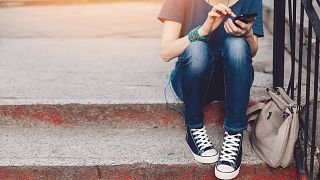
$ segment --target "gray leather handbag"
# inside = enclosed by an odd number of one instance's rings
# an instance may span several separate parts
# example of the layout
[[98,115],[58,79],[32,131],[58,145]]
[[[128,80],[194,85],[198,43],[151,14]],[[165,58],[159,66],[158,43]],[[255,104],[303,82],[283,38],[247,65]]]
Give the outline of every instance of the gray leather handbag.
[[249,124],[248,130],[251,131],[250,137],[250,141],[252,146],[254,150],[260,158],[270,166],[275,168],[279,166],[283,167],[287,167],[291,162],[293,158],[293,154],[295,143],[298,137],[299,126],[298,113],[299,109],[296,102],[293,101],[285,92],[283,88],[276,88],[276,93],[268,88],[267,91],[271,98],[268,99],[266,103],[258,103],[254,105],[247,110],[247,115],[250,126]]

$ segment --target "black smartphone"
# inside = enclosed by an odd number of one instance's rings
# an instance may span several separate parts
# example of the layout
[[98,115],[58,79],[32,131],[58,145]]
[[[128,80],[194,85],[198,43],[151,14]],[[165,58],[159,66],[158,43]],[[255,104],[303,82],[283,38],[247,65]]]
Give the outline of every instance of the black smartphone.
[[248,23],[254,21],[254,20],[257,15],[257,13],[251,13],[249,14],[243,14],[239,16],[236,17],[233,22],[238,26],[235,22],[237,20],[239,20],[247,24]]

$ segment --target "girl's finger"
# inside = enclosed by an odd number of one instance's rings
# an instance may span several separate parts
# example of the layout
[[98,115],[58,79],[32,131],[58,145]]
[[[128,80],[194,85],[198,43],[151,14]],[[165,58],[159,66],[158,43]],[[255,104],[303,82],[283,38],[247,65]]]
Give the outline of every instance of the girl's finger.
[[[225,22],[226,26],[227,30],[228,28],[229,34],[230,34],[234,36],[241,36],[246,32],[241,30],[240,32],[240,30],[236,31],[233,30],[228,22]],[[239,27],[238,29],[240,29]]]
[[216,5],[215,7],[214,5],[213,11],[219,13],[219,14],[228,15],[228,12],[223,8],[218,5]]
[[228,23],[226,21],[225,23],[226,28],[228,31],[228,33],[233,34],[234,34],[233,30],[230,28]]
[[241,28],[239,28],[234,24],[230,18],[226,20],[228,21],[227,22],[229,26],[232,30],[234,33],[240,33],[241,32],[240,29]]
[[248,30],[249,29],[248,24],[245,23],[239,20],[236,20],[235,23],[239,25],[242,29]]
[[224,23],[224,28],[227,34],[228,33],[229,34],[230,33],[227,27],[226,28],[226,23]]
[[227,6],[221,3],[219,3],[218,6],[219,6],[224,9],[225,9],[225,11],[229,14],[234,17],[236,17],[236,16],[231,9],[232,8],[230,8]]
[[213,17],[220,17],[221,15],[215,12],[212,12],[212,11],[208,13],[208,16]]

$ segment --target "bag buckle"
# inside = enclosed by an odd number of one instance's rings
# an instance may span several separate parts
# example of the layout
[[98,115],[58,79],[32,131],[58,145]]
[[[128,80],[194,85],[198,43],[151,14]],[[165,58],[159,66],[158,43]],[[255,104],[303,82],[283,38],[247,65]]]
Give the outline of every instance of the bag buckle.
[[285,118],[292,114],[296,114],[298,112],[299,108],[299,107],[298,105],[294,103],[295,104],[291,104],[287,106],[284,106],[286,107],[282,110],[283,114],[283,118]]

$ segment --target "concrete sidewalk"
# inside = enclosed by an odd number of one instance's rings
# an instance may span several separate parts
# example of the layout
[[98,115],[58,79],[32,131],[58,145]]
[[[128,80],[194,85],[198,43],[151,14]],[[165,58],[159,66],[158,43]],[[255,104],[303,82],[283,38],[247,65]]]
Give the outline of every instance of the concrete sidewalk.
[[113,38],[116,40],[119,38],[159,38],[161,31],[161,23],[156,18],[161,7],[161,3],[151,2],[129,1],[125,2],[103,3],[93,4],[67,5],[37,6],[18,7],[4,8],[0,8],[0,26],[2,27],[0,33],[0,38],[16,38],[20,39],[27,38],[52,38],[61,39],[94,38],[98,39],[105,38]]
[[[175,60],[165,64],[159,57],[159,39],[161,32],[161,23],[156,19],[161,3],[149,3],[133,2],[127,3],[96,4],[65,6],[43,6],[8,8],[0,9],[0,25],[2,29],[0,33],[0,87],[0,104],[6,105],[23,104],[59,104],[78,103],[82,104],[133,103],[164,103],[163,90],[167,82],[168,76],[174,65]],[[272,36],[266,32],[266,37],[261,39],[259,53],[254,60],[255,74],[255,79],[252,91],[252,98],[265,98],[264,89],[271,86],[272,80],[271,74],[262,72],[268,72],[272,71],[271,58]]]
[[[169,63],[164,63],[159,57],[159,41],[156,39],[120,39],[116,40],[108,39],[69,39],[65,40],[53,39],[1,39],[0,52],[2,55],[0,62],[0,83],[0,104],[40,104],[93,103],[103,104],[106,103],[164,103],[163,90],[168,80],[168,76],[174,65],[174,60]],[[272,75],[256,71],[253,91],[257,91],[262,88],[271,86]]]
[[[0,141],[3,145],[0,149],[0,178],[23,179],[31,178],[68,179],[213,179],[213,165],[204,165],[194,162],[184,142],[184,123],[182,115],[166,107],[163,91],[176,60],[166,63],[159,58],[159,49],[161,30],[161,24],[156,18],[161,6],[159,3],[133,2],[120,3],[95,4],[64,6],[41,6],[6,8],[0,9],[0,102]],[[272,62],[272,36],[266,31],[265,38],[260,39],[260,49],[258,55],[254,58],[255,78],[251,93],[249,106],[268,97],[264,88],[272,86]],[[294,167],[271,169],[262,162],[251,149],[247,133],[245,132],[243,162],[239,179],[294,179],[297,175]],[[219,102],[206,106],[204,110],[207,129],[214,144],[219,149],[222,140],[224,109],[223,103]],[[174,102],[173,98],[168,101]]]
[[[7,127],[1,127],[0,140],[3,144],[0,148],[0,155],[1,159],[0,166],[19,166],[23,165],[30,166],[34,165],[43,166],[81,166],[104,165],[114,165],[139,163],[164,164],[172,165],[173,164],[185,164],[196,163],[184,142],[185,134],[184,129],[166,129],[162,128],[136,129],[113,129],[103,126],[94,126],[73,128],[51,127],[28,127],[30,128],[13,126]],[[263,163],[252,150],[248,140],[245,140],[244,146],[243,163],[253,165],[259,165]],[[223,128],[216,126],[208,126],[208,132],[212,141],[217,147],[221,147],[223,136]],[[244,138],[248,139],[248,133]]]

